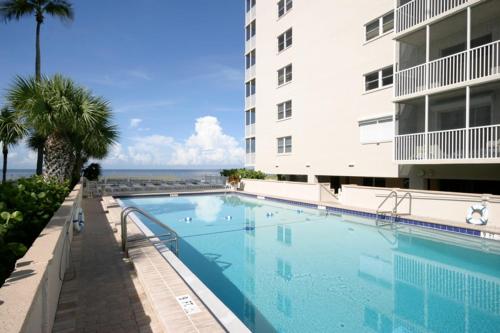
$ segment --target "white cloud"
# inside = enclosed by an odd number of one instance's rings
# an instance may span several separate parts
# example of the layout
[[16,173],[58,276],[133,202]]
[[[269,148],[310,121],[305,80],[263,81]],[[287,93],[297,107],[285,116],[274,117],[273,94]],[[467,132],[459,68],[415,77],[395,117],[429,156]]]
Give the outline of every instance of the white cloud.
[[152,79],[150,75],[146,71],[137,69],[133,70],[131,70],[125,71],[126,74],[131,77],[148,81]]
[[132,128],[138,128],[140,124],[141,124],[143,120],[139,118],[134,118],[130,119],[130,125],[128,125]]
[[186,140],[182,142],[175,139],[173,137],[159,134],[144,136],[138,136],[131,138],[131,142],[128,146],[124,147],[120,145],[115,146],[110,154],[103,164],[109,167],[158,167],[181,166],[191,167],[194,166],[209,166],[242,165],[244,156],[244,150],[234,137],[225,134],[217,118],[210,116],[206,116],[197,119],[195,124],[194,133]]
[[31,169],[35,169],[36,165],[37,153],[27,147],[24,141],[17,145],[9,148],[8,159],[8,169],[24,168]]
[[184,143],[175,145],[173,155],[170,164],[175,165],[211,165],[223,163],[228,164],[238,164],[242,162],[244,155],[244,150],[239,145],[236,139],[228,135],[224,134],[219,122],[217,118],[210,116],[198,118],[195,125],[195,133]]

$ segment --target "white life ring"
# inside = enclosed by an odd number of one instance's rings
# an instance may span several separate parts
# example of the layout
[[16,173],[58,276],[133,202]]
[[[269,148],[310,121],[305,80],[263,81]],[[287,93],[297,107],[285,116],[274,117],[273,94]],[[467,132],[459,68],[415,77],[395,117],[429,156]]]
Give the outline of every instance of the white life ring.
[[[466,220],[467,223],[475,225],[486,225],[488,222],[489,213],[488,209],[485,205],[477,203],[468,208]],[[480,214],[480,217],[475,217],[473,216],[475,213]]]

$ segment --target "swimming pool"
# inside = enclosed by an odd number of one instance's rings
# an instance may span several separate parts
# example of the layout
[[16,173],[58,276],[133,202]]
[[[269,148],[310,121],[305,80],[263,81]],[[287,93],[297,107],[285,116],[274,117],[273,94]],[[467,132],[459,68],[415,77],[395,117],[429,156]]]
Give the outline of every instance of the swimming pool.
[[[145,197],[121,198],[123,205],[140,207],[177,231],[180,235],[179,256],[183,263],[234,312],[249,329],[258,332],[477,332],[500,332],[500,254],[498,242],[405,226],[395,228],[374,226],[373,221],[352,215],[329,215],[324,211],[238,195],[192,195],[177,197]],[[143,219],[144,224],[154,232],[161,233],[161,228]]]

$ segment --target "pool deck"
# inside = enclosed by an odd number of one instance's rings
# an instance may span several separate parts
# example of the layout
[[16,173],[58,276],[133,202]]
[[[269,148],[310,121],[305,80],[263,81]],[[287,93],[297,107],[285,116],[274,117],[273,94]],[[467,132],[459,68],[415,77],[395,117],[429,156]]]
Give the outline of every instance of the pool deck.
[[[69,269],[65,277],[61,292],[53,330],[54,333],[81,332],[225,332],[223,328],[172,267],[168,265],[164,259],[150,242],[137,243],[129,252],[132,260],[125,259],[119,245],[119,231],[116,226],[119,221],[120,207],[107,209],[106,203],[98,199],[84,199],[82,204],[86,219],[85,230],[80,234],[75,236],[71,245],[73,269]],[[190,295],[200,312],[190,315],[186,314],[176,298],[182,295]],[[132,224],[129,234],[140,234],[139,229]]]

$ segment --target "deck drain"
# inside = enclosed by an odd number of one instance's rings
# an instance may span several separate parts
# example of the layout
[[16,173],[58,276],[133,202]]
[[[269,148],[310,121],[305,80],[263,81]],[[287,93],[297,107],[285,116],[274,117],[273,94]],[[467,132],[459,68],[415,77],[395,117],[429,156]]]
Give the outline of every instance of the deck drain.
[[190,315],[201,312],[199,308],[191,298],[189,295],[182,295],[176,297],[177,301],[181,307],[187,315]]

